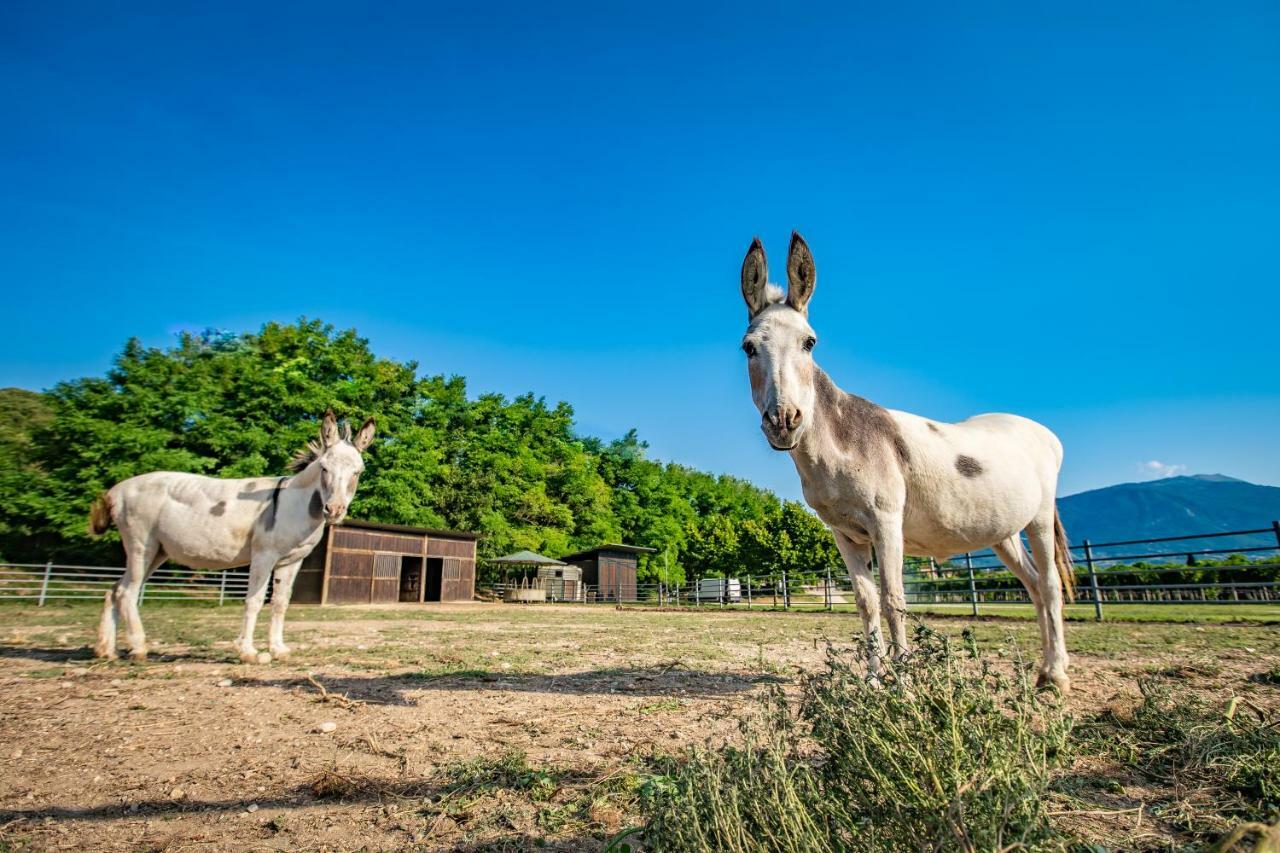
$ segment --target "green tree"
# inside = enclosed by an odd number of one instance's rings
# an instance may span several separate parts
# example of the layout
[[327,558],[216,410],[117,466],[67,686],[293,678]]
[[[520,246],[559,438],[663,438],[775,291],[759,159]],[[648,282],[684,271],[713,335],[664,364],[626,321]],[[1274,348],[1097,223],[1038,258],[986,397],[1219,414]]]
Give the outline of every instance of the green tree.
[[67,380],[43,395],[11,388],[0,394],[12,430],[0,442],[0,553],[10,560],[119,561],[117,545],[85,536],[85,512],[99,493],[120,480],[151,470],[177,470],[220,476],[282,475],[289,458],[316,434],[318,416],[329,408],[354,421],[373,415],[379,428],[351,515],[378,521],[478,531],[481,557],[527,548],[555,555],[611,541],[654,547],[659,553],[641,558],[640,580],[679,582],[691,573],[737,574],[781,569],[816,572],[835,552],[829,536],[813,514],[743,480],[652,460],[634,430],[609,443],[576,434],[572,407],[527,394],[511,399],[492,393],[470,398],[462,377],[418,376],[417,364],[378,358],[353,330],[339,331],[315,319],[290,324],[268,323],[259,332],[239,335],[218,331],[181,335],[173,348],[148,348],[129,340],[106,376]]

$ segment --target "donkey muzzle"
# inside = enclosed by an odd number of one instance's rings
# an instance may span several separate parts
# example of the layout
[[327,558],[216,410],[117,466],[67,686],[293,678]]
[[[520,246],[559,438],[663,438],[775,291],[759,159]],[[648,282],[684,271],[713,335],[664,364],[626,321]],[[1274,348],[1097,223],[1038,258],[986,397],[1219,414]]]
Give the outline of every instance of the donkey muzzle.
[[773,409],[766,410],[762,416],[761,429],[769,443],[775,450],[785,451],[794,449],[798,439],[798,429],[803,420],[803,414],[799,408],[791,405],[780,405]]

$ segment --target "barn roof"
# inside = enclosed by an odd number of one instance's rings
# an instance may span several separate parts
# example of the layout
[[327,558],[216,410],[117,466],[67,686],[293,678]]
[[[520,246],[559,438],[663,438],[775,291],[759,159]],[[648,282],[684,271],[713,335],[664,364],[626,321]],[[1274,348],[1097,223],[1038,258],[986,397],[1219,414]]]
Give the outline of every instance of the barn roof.
[[614,543],[608,543],[597,547],[567,555],[561,559],[568,561],[589,557],[605,551],[618,551],[628,553],[656,553],[658,549],[646,547]]
[[522,550],[511,554],[489,560],[488,562],[495,563],[517,565],[565,565],[562,561],[547,557],[528,550]]
[[338,526],[431,536],[439,538],[451,538],[477,540],[481,538],[481,534],[473,532],[428,528],[404,525],[374,522],[347,518]]

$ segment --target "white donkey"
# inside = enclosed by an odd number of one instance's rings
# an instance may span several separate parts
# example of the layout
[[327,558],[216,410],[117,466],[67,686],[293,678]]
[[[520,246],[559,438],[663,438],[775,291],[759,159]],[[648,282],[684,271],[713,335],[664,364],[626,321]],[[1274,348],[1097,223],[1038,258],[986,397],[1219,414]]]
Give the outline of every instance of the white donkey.
[[[1037,684],[1070,689],[1062,613],[1063,591],[1073,596],[1073,568],[1055,502],[1057,479],[1063,456],[1061,443],[1049,429],[1028,419],[1008,414],[984,414],[951,425],[904,412],[889,410],[839,389],[812,359],[817,338],[808,321],[808,305],[816,285],[816,270],[811,252],[801,236],[793,233],[787,263],[788,293],[768,282],[765,252],[758,238],[749,247],[741,272],[741,289],[749,311],[749,326],[743,339],[753,399],[762,416],[761,428],[773,449],[790,452],[799,474],[805,499],[832,531],[848,570],[865,630],[872,673],[880,673],[884,645],[880,632],[881,611],[889,626],[893,654],[904,655],[908,649],[903,578],[903,554],[941,558],[990,546],[1025,586],[1036,609],[1045,654]],[[871,571],[872,548],[878,557],[881,584],[878,595]],[[1028,556],[1019,535],[1025,530],[1034,559]]]
[[151,472],[122,481],[100,497],[90,512],[89,533],[99,536],[114,523],[119,530],[126,555],[126,572],[105,598],[95,651],[100,658],[116,658],[117,614],[123,614],[132,659],[143,660],[148,652],[137,600],[143,583],[167,559],[192,568],[220,570],[247,565],[251,566],[242,629],[235,644],[242,662],[260,661],[253,642],[255,624],[265,598],[268,578],[275,572],[268,654],[283,660],[290,654],[283,637],[284,618],[299,565],[321,539],[325,523],[341,523],[356,490],[364,465],[361,455],[374,438],[374,420],[368,419],[352,440],[349,427],[341,434],[332,410],[323,417],[319,438],[296,456],[291,466],[295,476],[276,478],[221,479],[180,472]]

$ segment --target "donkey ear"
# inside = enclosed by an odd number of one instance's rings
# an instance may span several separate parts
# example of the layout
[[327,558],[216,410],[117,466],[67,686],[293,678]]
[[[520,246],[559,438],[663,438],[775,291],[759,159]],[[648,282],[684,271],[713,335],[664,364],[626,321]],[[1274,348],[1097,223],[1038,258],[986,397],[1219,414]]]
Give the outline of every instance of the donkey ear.
[[768,305],[767,288],[768,273],[765,252],[760,240],[757,236],[752,242],[745,256],[741,272],[741,290],[749,311],[749,318],[754,317]]
[[790,245],[787,265],[788,279],[788,287],[787,304],[800,313],[807,314],[807,306],[816,286],[816,268],[812,254],[805,241],[798,232],[793,232]]
[[339,429],[336,417],[332,409],[326,411],[322,421],[320,431],[321,443],[326,449],[335,445],[341,440]]
[[355,448],[361,452],[365,451],[371,443],[373,439],[375,428],[375,423],[374,418],[370,417],[364,423],[356,434],[352,442]]

